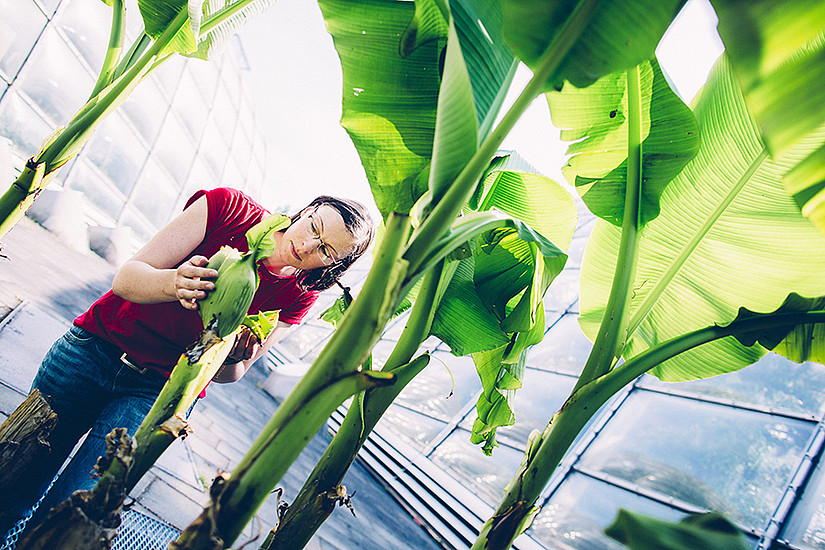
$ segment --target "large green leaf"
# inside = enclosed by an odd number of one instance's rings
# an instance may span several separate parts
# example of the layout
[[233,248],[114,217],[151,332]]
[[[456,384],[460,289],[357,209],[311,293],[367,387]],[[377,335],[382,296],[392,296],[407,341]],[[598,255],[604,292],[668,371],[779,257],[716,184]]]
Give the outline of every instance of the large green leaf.
[[[501,19],[499,3],[493,0],[474,2],[467,0],[451,2],[454,18],[450,24],[439,22],[444,4],[438,1],[416,9],[412,3],[389,0],[350,2],[339,0],[321,0],[320,6],[342,62],[344,81],[344,94],[342,124],[351,136],[364,166],[377,206],[385,217],[390,211],[408,212],[428,187],[431,180],[435,198],[460,170],[477,145],[478,120],[488,120],[500,104],[515,60],[502,40],[473,41],[479,27],[495,30]],[[443,52],[451,27],[452,42],[466,40],[469,46]],[[438,103],[443,106],[439,118],[439,143],[433,153]],[[430,161],[435,157],[434,175],[429,175]],[[421,39],[416,35],[423,28],[426,35]]]
[[389,0],[369,0],[361,2],[338,0],[321,0],[319,3],[342,64],[344,85],[342,125],[348,132],[360,156],[377,206],[385,217],[392,211],[407,213],[425,190],[427,183],[420,175],[430,164],[440,77],[437,67],[442,41],[429,41],[403,58],[399,52],[400,38],[414,15],[414,4]]
[[589,2],[585,0],[503,0],[504,22],[503,31],[505,39],[519,58],[535,70],[548,46],[559,36],[570,21],[577,5],[591,11],[574,44],[546,84],[545,90],[558,89],[567,81],[578,87],[588,86],[603,76],[635,66],[653,57],[655,48],[667,28],[683,4],[685,0],[604,0]]
[[[825,3],[820,0],[712,0],[719,18],[719,32],[744,91],[747,102],[759,126],[768,149],[774,158],[785,156],[789,148],[825,124],[825,42]],[[795,159],[801,166],[788,174],[784,184],[808,217],[825,233],[825,151],[821,150],[817,154]]]
[[191,53],[197,49],[197,42],[201,21],[201,10],[202,0],[138,0],[138,6],[144,23],[145,33],[155,41],[162,36],[176,21],[180,21],[180,17],[185,17],[186,21],[176,33],[161,53]]
[[[488,231],[477,238],[473,257],[463,261],[448,288],[435,317],[433,333],[447,343],[456,356],[471,353],[484,388],[476,404],[477,416],[470,441],[483,444],[483,452],[490,454],[494,446],[496,428],[514,423],[512,399],[522,380],[527,348],[541,341],[545,325],[542,299],[549,285],[562,269],[567,258],[557,246],[526,224],[515,220],[514,226]],[[500,169],[504,164],[498,164],[488,176],[483,207],[500,209],[510,214],[518,213],[521,219],[535,219],[566,250],[576,224],[576,209],[570,194],[553,181],[539,175]]]
[[[628,113],[628,90],[626,72],[619,72],[605,76],[587,88],[579,89],[569,84],[565,85],[561,92],[549,92],[547,96],[554,124],[562,129],[561,139],[574,142],[568,149],[568,154],[572,156],[563,170],[569,182],[575,186],[592,213],[620,227],[623,217],[627,184]],[[640,66],[642,110],[642,201],[640,209],[640,221],[643,226],[658,215],[660,197],[666,186],[695,154],[700,143],[696,123],[689,109],[669,87],[655,59]]]
[[203,5],[203,19],[197,43],[197,51],[190,55],[198,58],[207,60],[220,53],[238,29],[273,5],[276,0],[204,0]]
[[[813,361],[825,364],[825,323],[808,323],[787,327],[772,328],[737,336],[738,341],[747,346],[751,346],[758,342],[762,346],[796,362]],[[758,313],[742,308],[737,316],[736,320],[740,320],[768,316],[774,313],[783,314],[825,310],[825,297],[811,298],[804,298],[793,292],[776,312]]]
[[[735,318],[740,307],[765,313],[777,309],[792,291],[804,296],[825,296],[825,238],[803,217],[780,183],[789,165],[770,160],[759,139],[759,135],[725,57],[721,57],[693,109],[702,135],[699,153],[661,194],[661,215],[644,228],[639,247],[638,262],[630,310],[632,333],[624,354],[627,359],[660,342],[709,325],[727,323]],[[582,265],[580,304],[582,328],[592,339],[602,318],[620,241],[619,228],[600,221],[594,229]],[[701,346],[667,361],[650,372],[663,380],[676,381],[707,377],[742,368],[759,358],[765,350],[744,347],[732,337]],[[818,148],[822,143],[806,143],[806,147]]]

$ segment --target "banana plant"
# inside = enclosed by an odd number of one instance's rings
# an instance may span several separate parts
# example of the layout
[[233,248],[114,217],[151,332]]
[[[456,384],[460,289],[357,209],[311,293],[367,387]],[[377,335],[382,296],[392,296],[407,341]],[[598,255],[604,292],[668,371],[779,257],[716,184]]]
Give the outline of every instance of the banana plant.
[[248,252],[242,255],[238,250],[225,245],[210,258],[207,267],[218,271],[214,290],[210,291],[199,310],[204,326],[202,333],[181,356],[148,413],[131,438],[122,427],[109,434],[113,444],[107,446],[107,455],[99,460],[95,468],[100,481],[89,491],[79,491],[53,509],[42,523],[26,537],[23,547],[76,550],[98,548],[101,540],[110,541],[116,535],[119,516],[125,497],[162,454],[175,440],[191,433],[186,416],[198,397],[217,373],[231,352],[237,335],[245,327],[263,342],[277,325],[278,311],[246,315],[259,282],[255,267],[257,260],[270,255],[276,246],[273,233],[290,225],[290,218],[282,213],[266,217],[246,232]]
[[[506,498],[477,541],[477,548],[506,548],[529,523],[535,501],[565,450],[600,404],[640,374],[651,370],[667,381],[718,375],[720,368],[695,369],[699,361],[690,361],[698,346],[710,344],[713,357],[731,346],[723,337],[760,332],[790,332],[810,344],[812,331],[821,331],[822,305],[808,304],[808,309],[780,309],[759,319],[738,319],[725,326],[702,324],[733,321],[731,314],[711,319],[699,317],[678,328],[676,336],[664,343],[653,331],[652,344],[644,340],[658,325],[649,330],[645,323],[656,317],[651,311],[689,257],[715,227],[725,227],[724,213],[744,186],[766,177],[755,168],[745,170],[725,199],[718,204],[689,239],[686,246],[664,272],[663,283],[642,296],[638,270],[639,254],[650,254],[640,234],[643,227],[651,235],[664,204],[672,205],[671,183],[699,150],[698,129],[689,111],[667,88],[655,62],[632,66],[648,56],[679,6],[602,3],[597,10],[586,2],[556,10],[536,4],[528,7],[505,3],[505,14],[511,14],[509,29],[514,48],[524,60],[530,60],[537,75],[521,98],[528,102],[537,89],[567,88],[558,101],[572,100],[574,105],[554,108],[554,118],[572,114],[587,123],[566,133],[570,140],[588,136],[586,129],[597,128],[597,137],[570,150],[578,156],[568,170],[589,207],[613,227],[614,240],[595,248],[596,265],[618,266],[615,270],[596,269],[599,285],[586,285],[590,296],[599,295],[598,304],[583,322],[595,340],[594,351],[571,398],[545,431],[532,437],[524,464],[515,477]],[[793,289],[807,286],[806,295],[822,294],[821,264],[797,278],[775,279],[771,297],[735,297],[739,302],[766,312]],[[736,359],[725,368],[735,370],[752,362],[772,346],[752,346],[753,342],[734,345]],[[799,234],[815,251],[823,248],[786,200],[782,214],[791,220],[788,230]],[[422,217],[416,235],[427,231],[427,215],[440,213],[447,201],[436,204],[419,202],[413,212]],[[552,70],[542,65],[559,42],[577,53],[575,59],[557,51]],[[588,42],[569,46],[575,40],[564,34],[569,28],[588,28]],[[597,83],[594,93],[584,98],[563,82],[568,81],[583,87]],[[449,198],[474,160],[480,162],[474,155],[442,197]],[[749,125],[735,118],[740,114],[726,103],[722,108],[736,127]],[[587,152],[601,151],[607,143],[610,158],[595,158]],[[807,346],[797,346],[797,356],[812,358]],[[767,156],[762,152],[745,164],[759,165]],[[561,38],[543,34],[547,28],[560,28]],[[618,69],[606,82],[598,82],[604,71]],[[425,200],[439,196],[431,181]],[[662,370],[660,363],[667,359],[673,370]],[[622,356],[631,367],[615,367]],[[367,414],[363,404],[357,405],[356,414]],[[481,140],[479,151],[495,140]],[[499,129],[506,134],[508,114]],[[702,153],[691,165],[706,161]],[[661,244],[656,244],[654,253],[661,254]],[[668,232],[685,233],[670,226]],[[767,170],[776,184],[775,171]],[[626,51],[613,46],[624,43]],[[449,109],[460,111],[454,102]],[[409,250],[420,244],[411,241]],[[735,138],[746,143],[747,136]],[[449,50],[444,65],[449,66]]]
[[219,50],[241,25],[273,4],[275,0],[228,0],[217,2],[198,0],[138,0],[138,6],[143,20],[144,30],[124,53],[126,13],[124,0],[103,0],[113,11],[109,42],[99,75],[88,100],[67,123],[45,139],[39,151],[29,158],[20,174],[0,198],[0,239],[4,236],[22,217],[61,167],[76,155],[91,136],[100,122],[123,102],[142,79],[176,53],[206,60]]

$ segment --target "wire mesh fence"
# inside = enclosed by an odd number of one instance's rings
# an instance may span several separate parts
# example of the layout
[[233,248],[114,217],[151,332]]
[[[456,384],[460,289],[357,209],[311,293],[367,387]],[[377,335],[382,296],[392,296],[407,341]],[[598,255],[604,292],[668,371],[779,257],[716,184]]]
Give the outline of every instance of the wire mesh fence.
[[[122,523],[118,534],[113,543],[112,550],[161,550],[166,548],[168,544],[177,538],[180,533],[178,529],[164,522],[146,515],[138,511],[132,509],[123,511],[121,515]],[[20,520],[9,530],[0,546],[0,550],[14,550],[18,542],[19,537],[32,514],[28,515]]]

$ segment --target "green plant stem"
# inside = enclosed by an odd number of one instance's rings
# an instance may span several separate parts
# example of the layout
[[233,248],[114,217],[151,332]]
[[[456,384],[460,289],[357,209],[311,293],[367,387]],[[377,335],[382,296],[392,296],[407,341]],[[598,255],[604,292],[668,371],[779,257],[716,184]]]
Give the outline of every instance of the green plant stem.
[[121,76],[100,94],[89,100],[56,139],[38,156],[37,161],[46,163],[46,174],[68,161],[91,135],[97,124],[124,100],[126,96],[137,84],[144,75],[149,64],[168,44],[188,20],[188,11],[182,10],[162,34],[142,56]]
[[512,220],[507,216],[497,211],[488,211],[484,212],[474,212],[455,219],[451,227],[446,231],[431,245],[427,256],[418,263],[419,267],[416,272],[409,272],[401,291],[400,295],[405,296],[414,285],[420,276],[426,273],[433,267],[446,258],[450,253],[463,246],[471,239],[489,230],[504,227],[514,227]]
[[430,270],[425,276],[421,288],[401,337],[384,365],[383,372],[391,372],[398,377],[394,385],[373,388],[356,397],[349,409],[342,424],[284,516],[268,536],[260,550],[296,550],[304,547],[334,509],[335,500],[329,496],[337,494],[335,488],[339,486],[359,450],[388,407],[409,382],[426,366],[428,357],[423,355],[410,363],[412,357],[429,333],[435,311],[439,285],[444,269],[443,261],[438,268]]
[[113,80],[118,78],[132,66],[143,54],[152,43],[151,37],[144,31],[133,43],[128,51],[122,58],[113,75]]
[[642,126],[641,93],[639,67],[635,66],[627,70],[628,124],[628,148],[627,179],[622,226],[622,235],[615,268],[612,285],[601,324],[591,352],[574,389],[580,388],[611,369],[614,357],[620,354],[625,344],[627,336],[626,318],[629,305],[629,299],[635,276],[640,230],[639,224],[642,176]]
[[36,164],[31,158],[18,177],[0,198],[0,239],[17,224],[37,197],[44,186],[43,182],[45,171],[44,163]]
[[113,0],[112,5],[113,13],[109,41],[107,49],[101,69],[97,80],[90,95],[90,99],[94,97],[114,80],[114,77],[123,47],[123,43],[125,32],[125,5],[123,0]]
[[535,503],[561,460],[586,424],[606,401],[635,379],[666,360],[703,344],[733,335],[774,328],[825,322],[825,310],[800,313],[781,313],[734,321],[725,327],[715,326],[706,327],[672,339],[647,350],[591,382],[573,391],[563,406],[550,421],[509,484],[504,497],[492,518],[486,522],[471,550],[504,550],[510,547],[515,539],[528,525],[524,525],[535,510]]
[[410,264],[409,272],[413,274],[418,272],[420,266],[433,244],[447,229],[466,203],[493,156],[502,142],[531,103],[544,89],[547,81],[553,76],[569,51],[579,38],[598,4],[598,0],[581,0],[558,34],[542,56],[534,71],[534,75],[496,127],[485,139],[430,214],[414,234],[403,256]]
[[[183,354],[173,369],[169,378],[133,437],[136,445],[131,467],[126,484],[127,493],[131,490],[174,440],[186,434],[187,427],[183,417],[206,385],[213,378],[224,362],[231,351],[235,337],[235,332],[204,352],[196,363],[189,363],[187,356]],[[176,415],[180,417],[181,423],[175,420]]]
[[306,395],[304,400],[285,410],[281,405],[261,435],[268,442],[255,453],[247,453],[230,477],[212,489],[212,501],[170,548],[197,550],[216,547],[204,544],[198,535],[203,532],[204,526],[222,542],[220,548],[231,546],[254,515],[257,509],[269,495],[280,478],[295,458],[337,407],[348,397],[373,387],[394,384],[395,375],[374,371],[355,371],[333,378]]

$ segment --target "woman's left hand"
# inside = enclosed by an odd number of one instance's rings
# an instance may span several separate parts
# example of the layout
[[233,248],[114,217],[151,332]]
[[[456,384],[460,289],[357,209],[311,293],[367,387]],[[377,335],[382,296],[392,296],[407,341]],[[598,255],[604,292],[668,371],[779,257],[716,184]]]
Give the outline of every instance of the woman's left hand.
[[260,340],[249,327],[241,324],[241,329],[237,335],[232,349],[225,362],[228,363],[238,363],[254,356],[260,346]]

